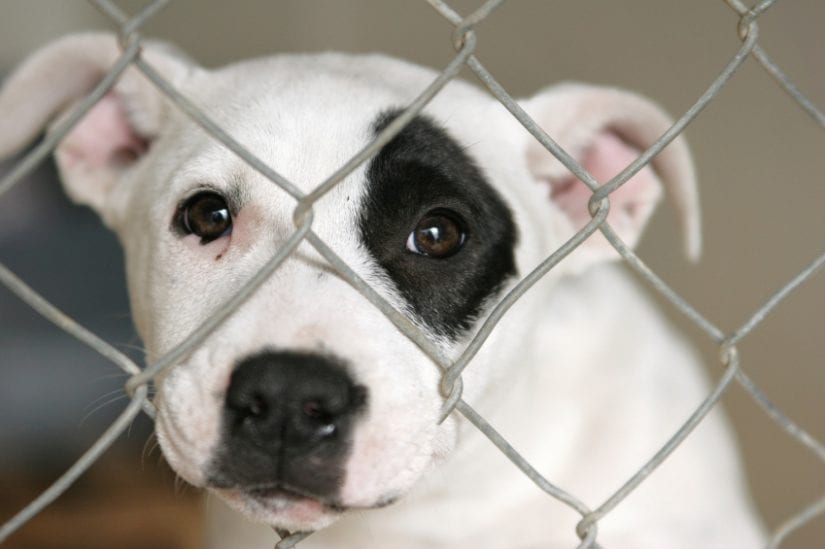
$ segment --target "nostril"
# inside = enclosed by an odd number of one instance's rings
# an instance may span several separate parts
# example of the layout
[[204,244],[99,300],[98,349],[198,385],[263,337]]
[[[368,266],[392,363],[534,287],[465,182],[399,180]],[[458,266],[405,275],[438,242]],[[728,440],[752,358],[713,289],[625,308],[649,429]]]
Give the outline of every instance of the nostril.
[[323,410],[321,403],[317,400],[308,400],[303,402],[302,409],[304,415],[310,418],[315,419],[321,419],[325,416],[329,416]]
[[252,395],[252,397],[248,405],[244,411],[246,412],[247,416],[255,417],[257,418],[265,416],[267,414],[269,407],[264,397],[259,394]]
[[301,408],[303,415],[307,418],[310,429],[314,431],[315,436],[322,438],[328,437],[334,434],[337,429],[335,424],[336,414],[328,409],[320,400],[310,399],[303,402]]
[[232,425],[244,432],[252,433],[256,432],[270,421],[272,413],[271,406],[268,402],[265,395],[258,393],[241,395],[234,394],[229,396],[232,398],[227,398],[226,407],[229,414],[227,417],[232,418]]

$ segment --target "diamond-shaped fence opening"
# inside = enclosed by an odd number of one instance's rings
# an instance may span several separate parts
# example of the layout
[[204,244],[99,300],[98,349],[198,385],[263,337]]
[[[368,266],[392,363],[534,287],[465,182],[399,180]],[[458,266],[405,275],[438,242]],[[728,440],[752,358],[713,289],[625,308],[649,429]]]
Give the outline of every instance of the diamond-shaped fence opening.
[[[461,414],[474,425],[544,492],[575,510],[582,517],[576,528],[582,547],[596,547],[599,521],[622,503],[685,440],[734,384],[742,388],[786,433],[818,459],[825,462],[825,447],[769,401],[770,388],[760,388],[747,373],[747,365],[740,360],[739,346],[784,299],[817,273],[825,262],[825,254],[813,258],[808,265],[779,288],[732,331],[723,330],[669,286],[618,238],[606,220],[611,194],[648,163],[715,100],[745,62],[757,62],[809,118],[810,124],[825,128],[824,113],[796,87],[760,44],[760,19],[777,7],[775,1],[761,1],[749,7],[738,0],[726,1],[739,24],[731,27],[739,41],[738,48],[720,59],[721,72],[709,81],[677,120],[646,152],[610,181],[601,186],[521,109],[476,54],[480,39],[476,26],[496,24],[496,11],[505,1],[489,0],[468,15],[460,15],[446,1],[428,0],[433,9],[453,26],[452,35],[443,37],[452,42],[456,54],[429,86],[367,146],[306,195],[264,161],[254,156],[141,58],[141,29],[148,20],[161,17],[169,0],[156,0],[134,13],[127,13],[115,1],[91,0],[92,4],[108,17],[119,34],[122,53],[96,87],[54,131],[16,163],[0,183],[1,195],[48,158],[62,137],[101,99],[128,67],[136,67],[183,112],[262,175],[289,193],[296,201],[294,212],[295,230],[284,246],[230,299],[177,347],[144,368],[60,311],[9,270],[0,264],[0,281],[35,310],[118,366],[130,376],[126,386],[130,401],[119,417],[63,476],[0,529],[0,542],[66,491],[79,475],[88,469],[142,411],[152,417],[155,412],[147,391],[154,377],[187,356],[265,282],[303,242],[312,245],[337,273],[387,316],[395,326],[430,356],[434,365],[442,371],[443,414]],[[466,68],[545,147],[594,192],[590,201],[592,220],[502,298],[458,359],[450,361],[406,316],[395,309],[361,278],[313,231],[313,205],[404,128],[450,80]],[[530,287],[597,230],[601,232],[642,280],[694,326],[719,352],[721,373],[705,400],[650,460],[644,464],[611,496],[593,509],[537,472],[493,427],[462,398],[461,373],[472,366],[472,358],[508,310]],[[773,531],[769,546],[778,546],[787,536],[825,510],[825,496],[808,503]],[[278,547],[292,547],[309,534],[283,532]]]

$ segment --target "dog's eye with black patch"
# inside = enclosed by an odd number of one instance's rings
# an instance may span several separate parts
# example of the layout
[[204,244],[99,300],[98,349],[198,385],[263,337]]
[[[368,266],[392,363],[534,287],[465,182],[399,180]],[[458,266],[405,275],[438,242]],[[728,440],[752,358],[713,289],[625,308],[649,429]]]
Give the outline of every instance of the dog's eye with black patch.
[[467,238],[467,232],[463,221],[458,214],[449,210],[435,210],[426,214],[418,223],[415,228],[409,235],[406,242],[406,248],[411,252],[439,259],[447,258],[457,253],[463,246]]
[[181,227],[185,234],[195,234],[201,238],[201,244],[206,244],[221,237],[231,235],[232,225],[232,218],[229,207],[222,196],[214,192],[205,191],[196,194],[185,201],[180,208],[178,217]]

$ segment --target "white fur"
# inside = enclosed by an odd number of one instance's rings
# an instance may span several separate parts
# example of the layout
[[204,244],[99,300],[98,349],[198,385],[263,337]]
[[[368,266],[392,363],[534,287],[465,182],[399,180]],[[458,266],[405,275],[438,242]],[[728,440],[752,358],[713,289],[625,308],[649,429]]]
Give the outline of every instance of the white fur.
[[[424,354],[330,269],[309,245],[304,245],[195,352],[157,380],[157,434],[168,461],[183,478],[200,486],[219,435],[220,414],[233,363],[265,347],[330,351],[349,362],[352,376],[371,391],[368,413],[356,426],[340,500],[357,510],[400,496],[400,502],[382,509],[350,513],[340,520],[309,501],[291,506],[280,500],[262,504],[231,490],[218,495],[253,520],[297,530],[327,527],[301,544],[301,548],[350,547],[568,547],[575,544],[576,514],[541,492],[456,412],[439,426],[440,372]],[[695,355],[626,276],[607,261],[617,255],[596,236],[567,258],[514,306],[464,373],[465,396],[542,474],[595,508],[667,440],[708,392]],[[64,140],[56,155],[71,197],[96,209],[123,242],[133,314],[151,362],[180,342],[262,265],[292,234],[295,201],[212,138],[169,103],[134,69],[128,70],[103,106]],[[371,126],[380,112],[406,105],[435,77],[432,71],[382,56],[296,55],[254,60],[207,72],[150,44],[143,55],[230,135],[307,193],[372,139]],[[599,524],[599,541],[607,547],[756,547],[762,530],[750,507],[730,436],[721,414],[714,412],[669,460]],[[425,109],[465,148],[509,205],[521,233],[515,260],[522,276],[569,238],[584,221],[565,198],[550,199],[569,175],[495,100],[463,82],[452,82]],[[113,38],[102,35],[81,35],[65,39],[34,54],[0,90],[0,157],[12,154],[89,89],[118,55]],[[523,104],[554,139],[584,162],[599,143],[612,143],[621,159],[648,146],[670,123],[658,108],[637,96],[613,89],[568,85],[545,90]],[[691,163],[679,139],[616,194],[610,220],[627,243],[634,244],[661,192],[659,177],[683,215],[689,253],[698,253],[698,207]],[[365,180],[362,166],[316,204],[313,230],[388,300],[403,310],[404,302],[358,241],[356,222]],[[201,247],[196,236],[179,237],[169,229],[173,212],[183,198],[204,187],[237,194],[242,202],[231,236]],[[275,538],[270,528],[249,525],[213,501],[210,547],[265,547]],[[148,151],[124,163],[117,143],[135,144],[135,137],[149,142]],[[467,339],[456,342],[436,341],[450,357],[459,355]],[[595,160],[594,170],[623,168]],[[49,75],[61,66],[61,82]]]

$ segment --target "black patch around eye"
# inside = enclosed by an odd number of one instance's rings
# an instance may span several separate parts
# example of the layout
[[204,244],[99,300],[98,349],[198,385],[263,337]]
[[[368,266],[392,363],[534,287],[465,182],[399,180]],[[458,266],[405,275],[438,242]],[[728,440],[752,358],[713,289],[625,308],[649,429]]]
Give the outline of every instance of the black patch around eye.
[[[394,138],[380,150],[368,165],[366,191],[359,220],[362,244],[394,283],[416,317],[436,334],[454,339],[468,331],[487,300],[496,295],[508,278],[516,275],[514,248],[517,241],[517,232],[509,209],[462,147],[430,119],[419,115]],[[412,253],[407,249],[406,239],[428,213],[440,209],[455,212],[467,225],[467,240],[457,252],[443,259]],[[394,110],[381,115],[373,126],[376,133],[386,127],[401,111]]]

